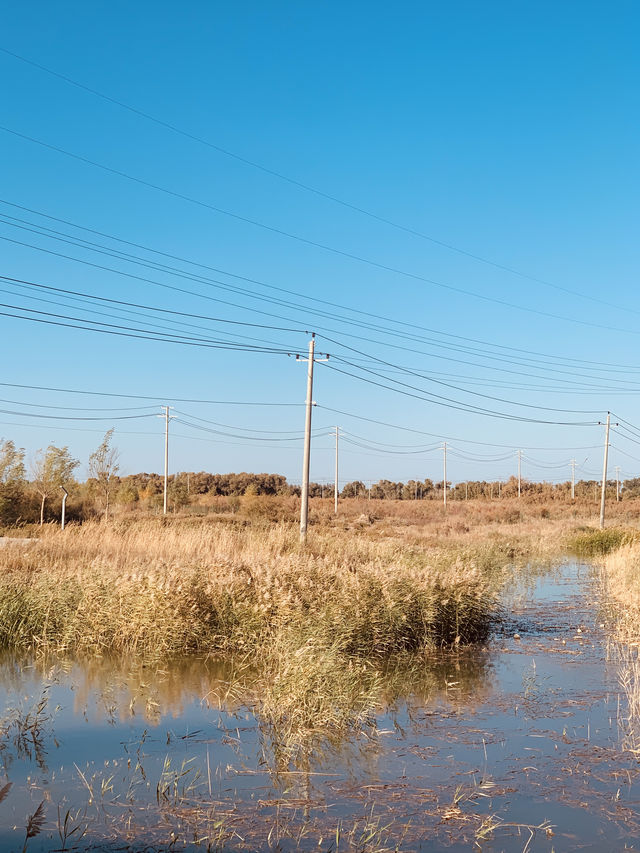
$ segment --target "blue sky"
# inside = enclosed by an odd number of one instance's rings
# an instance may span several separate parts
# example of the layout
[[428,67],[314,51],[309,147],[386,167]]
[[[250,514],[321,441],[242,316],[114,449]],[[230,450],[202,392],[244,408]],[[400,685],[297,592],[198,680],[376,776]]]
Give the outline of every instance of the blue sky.
[[[0,63],[3,85],[0,143],[2,276],[196,316],[155,315],[154,323],[188,322],[206,327],[206,334],[305,352],[309,329],[318,330],[318,349],[334,357],[316,370],[314,426],[320,433],[337,423],[345,430],[342,479],[441,477],[441,440],[452,444],[449,478],[499,478],[515,472],[514,450],[527,447],[526,477],[564,480],[573,456],[587,478],[601,469],[602,426],[608,409],[625,419],[612,438],[611,464],[633,477],[640,468],[638,389],[638,114],[637,5],[630,3],[429,3],[271,4],[65,3],[7,7],[0,44]],[[66,296],[2,282],[1,320],[6,383],[129,395],[111,398],[4,386],[0,434],[33,452],[48,443],[65,444],[83,461],[113,424],[125,472],[162,469],[162,422],[154,417],[160,403],[174,405],[184,423],[172,423],[171,470],[278,471],[294,480],[300,477],[305,369],[286,355],[189,347],[28,322],[24,308],[85,318],[95,317]],[[314,442],[312,478],[331,478],[332,439],[320,435]],[[42,213],[178,257],[175,262],[42,217]],[[137,254],[147,267],[77,246],[77,236]],[[176,127],[182,135],[38,68],[25,59]],[[216,323],[202,316],[302,330],[290,332]],[[179,399],[296,404],[260,406],[175,402]],[[191,275],[187,280],[148,266],[159,260]],[[104,322],[137,325],[144,319],[121,315]],[[472,407],[482,406],[509,418],[480,415]],[[405,431],[358,419],[354,415],[405,427]],[[266,303],[264,295],[296,305]]]

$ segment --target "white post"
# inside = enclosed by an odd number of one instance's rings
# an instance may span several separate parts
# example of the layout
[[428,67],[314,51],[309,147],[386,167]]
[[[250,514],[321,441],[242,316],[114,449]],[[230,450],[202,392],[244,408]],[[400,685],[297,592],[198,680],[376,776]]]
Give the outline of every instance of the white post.
[[619,502],[620,498],[620,466],[615,466],[616,476],[616,501]]
[[522,497],[521,496],[521,463],[522,451],[518,449],[518,498]]
[[571,463],[572,472],[571,493],[571,497],[572,501],[575,500],[575,472],[576,460],[572,458]]
[[63,530],[65,529],[66,507],[66,503],[68,496],[68,492],[64,486],[60,486],[64,494],[62,499],[61,522],[61,529]]

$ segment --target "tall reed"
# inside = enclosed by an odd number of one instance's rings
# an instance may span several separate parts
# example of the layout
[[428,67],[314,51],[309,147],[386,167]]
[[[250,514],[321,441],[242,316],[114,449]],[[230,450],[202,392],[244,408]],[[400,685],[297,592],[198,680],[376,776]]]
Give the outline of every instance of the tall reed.
[[295,527],[289,524],[163,523],[149,519],[131,524],[89,524],[64,530],[46,529],[37,543],[10,543],[0,550],[0,646],[98,652],[139,652],[159,656],[192,651],[256,651],[284,630],[303,641],[308,637],[328,649],[337,641],[344,654],[378,655],[415,648],[485,641],[497,612],[498,570],[513,558],[513,546],[490,542],[477,547],[450,547],[407,544],[398,536],[379,540],[331,529],[315,531],[307,547],[300,547]]

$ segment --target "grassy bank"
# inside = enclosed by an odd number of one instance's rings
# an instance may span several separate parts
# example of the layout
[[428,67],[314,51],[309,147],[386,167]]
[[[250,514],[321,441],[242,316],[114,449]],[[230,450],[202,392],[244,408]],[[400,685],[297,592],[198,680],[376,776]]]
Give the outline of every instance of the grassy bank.
[[421,536],[403,526],[394,531],[367,524],[347,531],[336,527],[316,527],[306,548],[299,545],[296,525],[267,523],[259,519],[247,524],[207,523],[200,520],[146,520],[108,525],[96,523],[66,529],[45,528],[36,543],[7,543],[0,551],[0,647],[102,652],[137,652],[157,656],[196,651],[254,651],[285,635],[301,648],[311,636],[316,646],[339,649],[342,654],[367,656],[434,646],[485,641],[497,612],[496,596],[505,566],[540,549],[539,536],[478,534],[471,539]]

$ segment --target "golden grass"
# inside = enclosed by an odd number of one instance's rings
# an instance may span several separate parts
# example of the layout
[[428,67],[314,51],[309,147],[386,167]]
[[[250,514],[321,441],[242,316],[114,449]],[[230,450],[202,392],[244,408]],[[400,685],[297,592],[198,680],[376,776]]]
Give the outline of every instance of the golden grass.
[[637,643],[640,639],[640,542],[632,540],[612,551],[604,558],[602,566],[602,576],[606,602],[609,606],[618,638],[627,642]]
[[62,531],[46,527],[38,543],[9,543],[0,550],[0,646],[98,652],[139,652],[164,655],[193,651],[253,651],[285,629],[295,628],[300,637],[310,636],[328,648],[338,640],[343,653],[373,655],[432,645],[473,642],[486,638],[495,606],[495,568],[514,558],[512,544],[485,543],[478,547],[423,547],[399,537],[374,538],[333,530],[315,531],[308,546],[300,547],[295,527],[287,524],[230,525],[147,520],[129,524],[87,524]]
[[608,614],[611,631],[610,656],[617,663],[619,681],[627,702],[619,712],[622,748],[640,757],[640,542],[627,535],[625,543],[605,556],[601,564],[601,577],[604,599]]
[[[431,502],[345,501],[336,520],[325,501],[312,501],[312,524],[307,546],[300,546],[296,524],[288,520],[294,506],[291,499],[252,499],[245,502],[250,515],[225,513],[207,517],[125,518],[109,523],[91,522],[61,530],[52,525],[41,528],[37,542],[9,542],[0,548],[0,647],[98,653],[140,653],[159,657],[194,651],[252,653],[285,634],[301,647],[312,637],[315,648],[340,648],[340,654],[374,656],[429,647],[484,642],[498,613],[497,596],[510,565],[546,562],[560,554],[578,519],[560,508],[552,517],[538,506],[512,501],[459,503],[446,514]],[[286,520],[270,521],[279,510]]]

